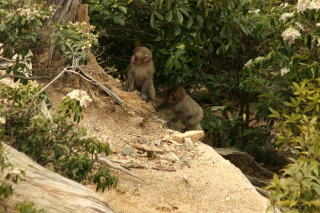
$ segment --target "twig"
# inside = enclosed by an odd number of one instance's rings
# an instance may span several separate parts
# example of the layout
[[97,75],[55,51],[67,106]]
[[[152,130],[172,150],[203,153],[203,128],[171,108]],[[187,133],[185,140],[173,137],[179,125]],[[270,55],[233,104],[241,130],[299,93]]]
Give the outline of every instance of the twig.
[[39,91],[37,92],[33,98],[33,100],[38,96],[44,91],[59,78],[67,71],[69,67],[65,67],[67,68],[64,68],[62,72],[61,72],[52,80],[44,87]]
[[9,62],[13,62],[11,63],[16,62],[14,60],[6,58],[0,56],[0,60],[3,60]]
[[155,170],[166,171],[170,172],[174,172],[177,170],[174,168],[160,166],[156,166],[151,168]]
[[36,76],[28,77],[19,75],[5,74],[4,75],[0,75],[0,80],[6,78],[15,78],[27,80],[43,79],[48,79],[49,77],[40,76]]
[[80,72],[79,72],[72,70],[68,70],[68,72],[78,75],[89,82],[98,86],[106,93],[110,96],[115,99],[118,104],[122,107],[123,107],[123,104],[121,99],[118,95],[114,93],[96,80],[91,76],[90,76],[82,71],[80,67],[79,70],[80,68]]
[[110,167],[114,169],[120,170],[122,172],[137,178],[142,181],[144,180],[135,173],[127,169],[126,169],[118,164],[114,162],[112,162],[109,158],[105,157],[99,157],[98,162],[103,163]]

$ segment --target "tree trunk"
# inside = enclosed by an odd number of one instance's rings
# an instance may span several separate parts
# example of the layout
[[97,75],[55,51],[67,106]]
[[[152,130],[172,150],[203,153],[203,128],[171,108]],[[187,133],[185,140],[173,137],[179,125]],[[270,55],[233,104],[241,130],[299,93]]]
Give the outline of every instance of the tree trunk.
[[47,5],[53,5],[57,6],[57,9],[54,14],[52,18],[52,21],[57,22],[60,24],[64,24],[69,21],[74,21],[75,16],[77,7],[80,3],[80,0],[47,0]]
[[114,212],[104,200],[97,195],[97,194],[86,187],[76,182],[66,178],[43,167],[33,161],[23,153],[17,151],[11,147],[3,143],[5,149],[5,153],[10,163],[17,169],[22,169],[26,174],[22,176],[22,180],[17,183],[14,187],[14,191],[13,195],[6,199],[0,199],[0,212],[12,213],[16,213],[15,206],[20,203],[25,201],[34,202],[36,207],[40,209],[44,209],[48,213],[112,213]]

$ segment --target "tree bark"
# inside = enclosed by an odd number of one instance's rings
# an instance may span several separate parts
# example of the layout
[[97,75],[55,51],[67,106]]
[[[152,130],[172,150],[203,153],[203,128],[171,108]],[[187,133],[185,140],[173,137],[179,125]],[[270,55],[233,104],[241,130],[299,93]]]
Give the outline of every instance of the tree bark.
[[52,18],[52,21],[57,22],[60,24],[64,24],[69,21],[73,21],[76,13],[77,8],[80,3],[80,0],[47,0],[47,5],[53,5],[57,6],[57,8]]
[[31,160],[29,157],[22,153],[5,144],[3,144],[5,148],[5,152],[10,163],[17,169],[22,169],[26,174],[22,176],[22,180],[17,183],[14,187],[14,191],[13,195],[6,199],[0,199],[0,212],[12,213],[16,213],[15,206],[23,201],[34,202],[36,207],[40,209],[44,209],[48,213],[112,213],[114,212],[107,203],[94,192],[82,185],[76,182],[66,178],[43,167]]

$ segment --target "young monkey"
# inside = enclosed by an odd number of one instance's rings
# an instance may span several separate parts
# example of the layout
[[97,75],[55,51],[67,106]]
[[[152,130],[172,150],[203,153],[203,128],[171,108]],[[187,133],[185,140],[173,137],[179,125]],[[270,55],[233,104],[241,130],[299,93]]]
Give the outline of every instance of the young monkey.
[[157,107],[157,111],[158,111],[168,106],[172,109],[175,114],[174,118],[170,120],[170,123],[179,121],[180,120],[186,125],[185,131],[194,130],[202,130],[200,123],[203,118],[203,111],[199,104],[194,101],[186,92],[183,87],[177,86],[171,88],[168,92],[168,96],[166,102]]
[[135,48],[131,57],[129,67],[128,76],[126,84],[126,91],[132,91],[136,89],[140,90],[140,94],[141,98],[145,101],[152,100],[150,101],[155,101],[155,90],[153,82],[153,76],[155,72],[154,64],[152,58],[152,52],[146,47],[139,46]]

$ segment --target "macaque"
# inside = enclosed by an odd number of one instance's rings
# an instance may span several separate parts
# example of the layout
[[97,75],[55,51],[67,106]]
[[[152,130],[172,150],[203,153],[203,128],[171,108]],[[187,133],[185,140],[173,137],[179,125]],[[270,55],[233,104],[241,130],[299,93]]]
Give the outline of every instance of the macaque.
[[146,101],[150,100],[154,102],[155,100],[155,89],[153,83],[153,76],[155,72],[154,64],[152,58],[152,52],[146,47],[139,46],[135,48],[131,57],[129,66],[128,77],[126,85],[126,91],[132,91],[136,89],[140,90],[140,95],[143,100]]
[[176,122],[180,120],[185,124],[185,131],[194,130],[202,130],[200,123],[203,117],[203,111],[199,104],[194,101],[186,92],[183,87],[177,86],[175,86],[168,91],[168,94],[166,102],[157,107],[157,111],[167,107],[167,106],[171,108],[175,114],[175,117],[169,121],[169,123]]

